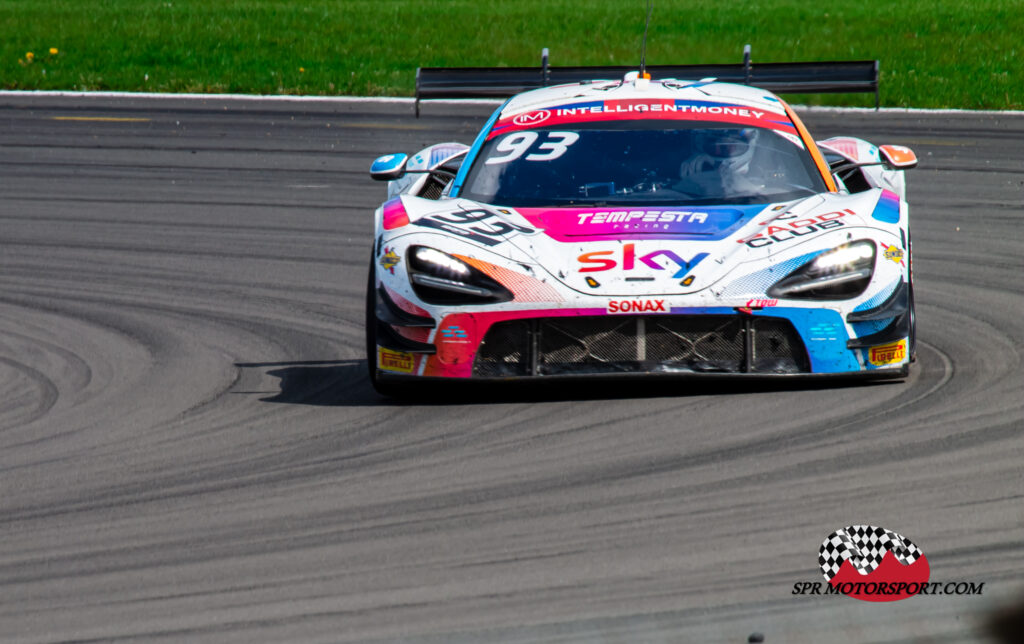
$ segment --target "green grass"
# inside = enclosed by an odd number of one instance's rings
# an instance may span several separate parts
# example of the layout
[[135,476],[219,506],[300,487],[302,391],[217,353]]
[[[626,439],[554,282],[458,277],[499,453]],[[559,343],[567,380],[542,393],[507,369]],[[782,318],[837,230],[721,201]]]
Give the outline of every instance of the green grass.
[[[7,89],[49,89],[347,95],[412,95],[418,66],[538,65],[541,47],[550,47],[553,65],[638,65],[644,2],[640,0],[530,0],[482,2],[475,0],[0,0],[0,87]],[[649,64],[739,62],[743,43],[753,44],[754,61],[881,59],[881,103],[889,106],[1024,109],[1024,2],[1020,0],[862,0],[844,3],[773,0],[730,2],[723,0],[657,0],[647,45]],[[790,97],[800,103],[872,106],[874,97],[861,94]]]

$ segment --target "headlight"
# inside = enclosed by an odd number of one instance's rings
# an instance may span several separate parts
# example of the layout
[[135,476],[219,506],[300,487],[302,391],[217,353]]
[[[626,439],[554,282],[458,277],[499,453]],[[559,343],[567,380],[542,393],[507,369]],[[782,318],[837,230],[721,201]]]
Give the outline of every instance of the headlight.
[[809,299],[848,299],[860,295],[867,287],[871,279],[875,263],[875,243],[868,240],[860,240],[836,248],[819,255],[774,284],[767,292],[769,296],[778,298]]
[[450,305],[505,302],[513,299],[513,294],[502,285],[479,270],[452,256],[432,248],[421,246],[411,246],[408,251],[408,271],[413,290],[423,301],[433,304]]

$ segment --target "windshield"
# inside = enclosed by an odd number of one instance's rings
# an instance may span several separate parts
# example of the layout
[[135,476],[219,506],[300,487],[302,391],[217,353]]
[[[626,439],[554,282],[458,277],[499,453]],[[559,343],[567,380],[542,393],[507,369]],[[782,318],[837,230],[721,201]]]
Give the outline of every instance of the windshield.
[[511,206],[686,204],[750,204],[786,201],[828,190],[809,153],[796,136],[764,128],[739,128],[732,124],[701,123],[691,127],[676,121],[648,120],[639,127],[636,121],[603,122],[572,127],[535,128],[499,135],[486,142],[468,174],[461,196],[487,203]]

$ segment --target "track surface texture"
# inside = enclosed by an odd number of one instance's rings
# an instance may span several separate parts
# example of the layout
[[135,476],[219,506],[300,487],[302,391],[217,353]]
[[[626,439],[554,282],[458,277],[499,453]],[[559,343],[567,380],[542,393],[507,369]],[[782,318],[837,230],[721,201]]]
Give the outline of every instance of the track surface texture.
[[[804,119],[817,138],[840,134],[912,146],[922,161],[910,176],[920,357],[905,382],[761,385],[683,381],[467,391],[455,384],[446,398],[405,402],[379,398],[365,379],[362,315],[372,212],[384,193],[366,174],[373,157],[445,140],[470,141],[492,107],[427,105],[417,121],[409,104],[335,104],[32,97],[0,97],[0,642],[166,641],[171,642],[742,642],[759,630],[767,643],[984,642],[990,613],[1013,603],[1024,589],[1024,403],[1021,348],[1024,337],[1024,116],[807,112]],[[888,604],[791,594],[794,582],[818,580],[818,546],[835,529],[858,522],[883,526],[914,539],[929,558],[933,579],[985,582],[983,596],[919,597]]]

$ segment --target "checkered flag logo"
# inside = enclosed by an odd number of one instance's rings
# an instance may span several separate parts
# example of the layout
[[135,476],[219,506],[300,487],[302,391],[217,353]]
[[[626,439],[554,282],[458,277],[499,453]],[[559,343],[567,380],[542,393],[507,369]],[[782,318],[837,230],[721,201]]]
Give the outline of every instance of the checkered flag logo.
[[886,553],[891,551],[900,563],[909,566],[922,556],[921,550],[910,540],[899,534],[880,527],[864,525],[854,525],[833,532],[823,543],[819,552],[819,564],[826,579],[829,583],[838,572],[844,561],[849,560],[861,575],[869,575],[880,565]]

